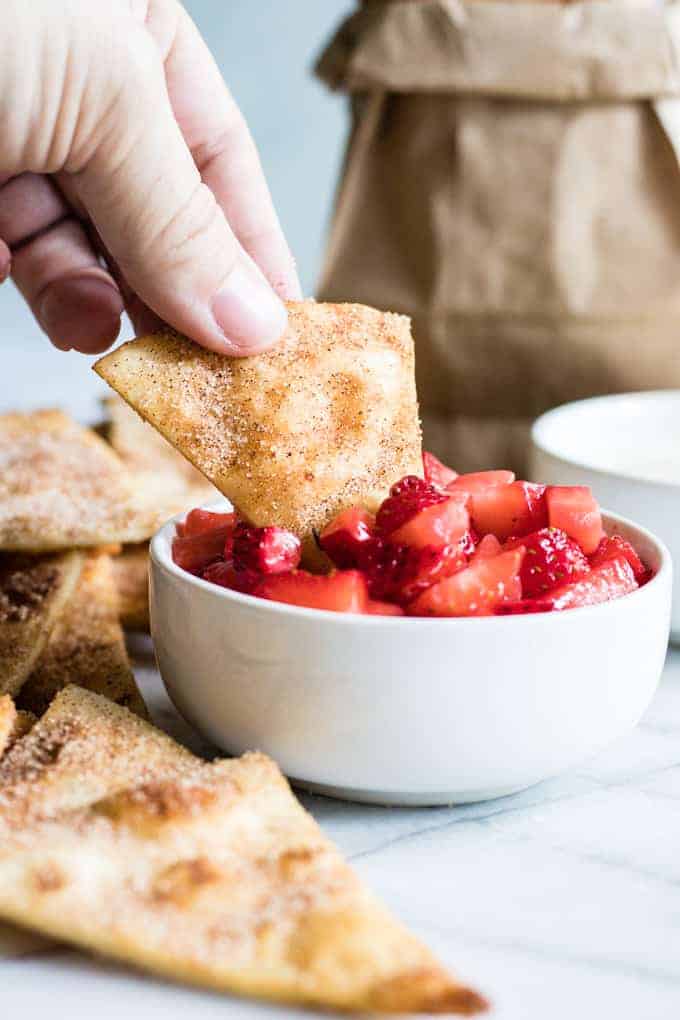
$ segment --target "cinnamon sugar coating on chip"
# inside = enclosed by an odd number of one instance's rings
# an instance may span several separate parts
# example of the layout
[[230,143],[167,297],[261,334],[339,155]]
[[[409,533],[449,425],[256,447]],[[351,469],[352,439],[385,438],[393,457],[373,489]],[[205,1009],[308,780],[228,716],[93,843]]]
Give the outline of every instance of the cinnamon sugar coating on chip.
[[247,358],[232,358],[209,352],[170,331],[132,341],[100,360],[94,368],[148,421],[209,478],[247,519],[258,525],[277,524],[308,540],[338,511],[357,502],[372,509],[384,498],[393,482],[405,474],[422,474],[420,429],[415,388],[413,343],[408,318],[358,305],[331,305],[309,301],[288,303],[289,326],[281,341],[267,352]]
[[274,763],[259,753],[208,764],[194,757],[144,722],[98,696],[76,688],[66,688],[33,730],[0,761],[0,917],[171,978],[219,990],[285,1002],[356,1011],[471,1013],[484,1009],[484,1000],[444,970],[425,947],[405,929],[372,896],[296,799]]
[[105,430],[105,438],[140,484],[161,484],[165,491],[176,491],[183,504],[178,510],[189,509],[197,504],[217,499],[219,494],[203,475],[179,453],[153,428],[149,425],[118,395],[114,394],[102,401],[109,420]]
[[0,554],[0,692],[16,696],[39,659],[60,614],[75,590],[84,563],[80,553],[70,552],[36,557],[20,554]]
[[112,543],[141,541],[149,537],[169,514],[164,515],[164,508],[152,505],[134,488],[133,480],[116,454],[92,431],[81,427],[60,411],[48,410],[29,413],[11,413],[0,415],[0,549],[36,552]]
[[76,589],[64,608],[35,667],[22,686],[17,699],[18,706],[41,716],[55,695],[67,685],[74,683],[103,695],[144,717],[148,714],[137,686],[129,660],[119,619],[119,601],[110,556],[94,552],[88,555]]

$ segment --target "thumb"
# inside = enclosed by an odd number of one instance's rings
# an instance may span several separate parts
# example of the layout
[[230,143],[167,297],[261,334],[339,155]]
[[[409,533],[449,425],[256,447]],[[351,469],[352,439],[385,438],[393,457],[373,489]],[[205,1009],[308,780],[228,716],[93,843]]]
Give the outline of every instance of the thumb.
[[105,96],[106,114],[93,129],[95,136],[86,143],[90,156],[77,173],[77,192],[105,245],[122,272],[127,284],[159,317],[204,346],[222,353],[248,355],[272,345],[283,334],[287,319],[285,307],[235,237],[212,191],[204,184],[175,119],[168,96],[162,62],[153,41],[142,32],[127,40],[125,61],[116,62],[120,68],[114,104]]

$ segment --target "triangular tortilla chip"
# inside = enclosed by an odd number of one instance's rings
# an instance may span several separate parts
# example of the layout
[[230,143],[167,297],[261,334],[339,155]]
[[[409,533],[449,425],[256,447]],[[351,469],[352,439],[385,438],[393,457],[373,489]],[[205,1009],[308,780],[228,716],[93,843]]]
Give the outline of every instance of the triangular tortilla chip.
[[102,546],[110,543],[142,541],[149,538],[175,508],[160,505],[135,487],[134,480],[113,450],[91,430],[83,428],[59,411],[40,411],[26,414],[14,413],[0,415],[0,549],[37,552],[81,546]]
[[278,524],[309,540],[339,509],[358,503],[374,509],[397,479],[407,474],[422,474],[419,420],[415,388],[413,343],[407,318],[357,305],[329,305],[309,301],[288,304],[289,326],[282,340],[268,352],[241,360],[212,353],[169,331],[126,343],[94,365],[97,372],[215,484],[244,516],[256,524]]
[[127,630],[148,632],[150,624],[149,617],[148,576],[149,568],[148,543],[138,545],[126,546],[120,555],[112,560],[114,579],[118,594],[118,609],[121,625]]
[[16,696],[41,655],[57,619],[75,589],[83,564],[83,557],[75,552],[54,555],[34,557],[17,554],[0,554],[0,694],[5,693]]
[[405,931],[367,891],[295,798],[274,763],[259,754],[208,764],[191,757],[142,721],[95,695],[69,688],[58,696],[46,715],[0,764],[0,917],[169,977],[217,989],[283,1001],[355,1010],[475,1013],[485,1006],[482,998],[450,977],[415,938]]
[[186,458],[179,453],[153,428],[149,425],[119,396],[114,395],[102,401],[110,420],[105,434],[108,441],[130,471],[143,479],[148,479],[167,490],[176,491],[178,498],[183,497],[184,505],[179,509],[189,509],[201,503],[213,501],[219,497],[217,490]]
[[76,589],[58,619],[37,665],[22,687],[17,698],[18,705],[40,716],[45,712],[54,696],[66,686],[73,683],[100,694],[144,717],[148,714],[132,672],[118,615],[118,597],[110,556],[91,552],[86,561]]

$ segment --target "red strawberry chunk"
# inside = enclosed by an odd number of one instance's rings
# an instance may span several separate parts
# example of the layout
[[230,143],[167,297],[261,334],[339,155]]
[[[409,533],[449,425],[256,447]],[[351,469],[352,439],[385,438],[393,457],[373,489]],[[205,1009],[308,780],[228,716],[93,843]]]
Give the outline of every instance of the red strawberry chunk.
[[498,555],[503,551],[503,547],[494,534],[487,534],[481,540],[474,551],[472,557],[472,563],[480,559],[487,559]]
[[445,465],[434,455],[427,451],[423,451],[422,457],[423,461],[424,475],[426,481],[438,488],[443,489],[458,477],[457,472]]
[[390,616],[404,616],[404,610],[399,606],[392,603],[374,600],[369,600],[366,606],[365,613],[369,615]]
[[460,475],[447,486],[448,491],[463,490],[472,494],[497,485],[508,485],[515,481],[515,476],[513,472],[505,470],[495,470],[476,472]]
[[303,570],[295,570],[288,573],[271,575],[262,579],[256,586],[253,593],[261,597],[297,606],[341,612],[364,613],[368,602],[368,594],[366,580],[362,573],[355,570],[334,572],[327,576],[315,575]]
[[203,579],[223,587],[243,593],[251,592],[259,580],[259,576],[250,571],[236,571],[232,561],[217,561],[206,568],[202,574]]
[[373,538],[375,519],[373,515],[361,507],[353,507],[338,514],[320,534],[319,543],[324,552],[331,558],[336,566],[342,568],[357,567],[362,548]]
[[549,486],[546,491],[545,497],[548,510],[548,522],[551,527],[561,528],[572,538],[577,541],[586,555],[594,554],[604,535],[599,507],[588,486]]
[[241,522],[235,528],[233,542],[233,559],[236,570],[248,570],[264,574],[276,574],[290,571],[299,565],[301,554],[301,544],[298,538],[289,531],[275,526],[253,527]]
[[524,553],[522,548],[502,553],[496,557],[480,560],[423,592],[409,607],[410,615],[433,616],[490,616],[500,604],[506,601],[518,601],[522,597],[520,570]]
[[624,555],[616,559],[609,560],[579,579],[556,589],[551,592],[549,597],[553,610],[563,610],[597,604],[618,598],[638,588],[631,566]]
[[546,487],[523,481],[516,481],[511,484],[488,486],[472,494],[470,508],[472,524],[481,535],[494,534],[502,542],[511,536],[521,536],[545,527],[548,523],[545,495]]
[[205,533],[221,528],[229,527],[234,528],[236,524],[236,513],[228,513],[216,512],[198,508],[190,511],[183,522],[178,522],[176,526],[176,534],[181,537],[188,537]]
[[391,487],[390,496],[381,504],[376,517],[376,528],[382,535],[388,535],[397,530],[423,510],[439,503],[445,502],[449,497],[429,483],[416,476],[407,476]]
[[470,518],[467,506],[468,495],[464,493],[458,493],[435,504],[422,509],[389,535],[392,542],[418,548],[455,544],[463,540],[470,528]]
[[232,527],[224,527],[198,534],[184,537],[176,536],[172,543],[172,558],[177,565],[185,570],[195,574],[201,573],[207,566],[217,560],[223,559],[230,556],[233,531]]
[[415,548],[397,544],[377,538],[366,552],[361,565],[367,578],[371,598],[406,605],[429,586],[451,575],[467,565],[467,557],[458,545],[430,546]]
[[610,560],[618,558],[623,555],[630,565],[636,580],[640,585],[647,573],[647,569],[630,542],[618,535],[603,538],[590,560],[591,566],[595,568]]
[[528,598],[534,598],[542,595],[561,585],[589,572],[590,564],[578,544],[567,536],[565,532],[556,528],[546,528],[524,537],[509,540],[504,548],[516,548],[521,545],[526,551],[521,570],[522,587],[524,596]]

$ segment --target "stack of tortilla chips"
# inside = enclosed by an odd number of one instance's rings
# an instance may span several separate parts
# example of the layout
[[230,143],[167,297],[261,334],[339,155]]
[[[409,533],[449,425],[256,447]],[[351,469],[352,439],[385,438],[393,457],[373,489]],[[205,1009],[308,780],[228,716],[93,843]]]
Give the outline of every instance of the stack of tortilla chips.
[[213,487],[117,397],[105,402],[111,419],[106,429],[110,443],[57,410],[0,414],[0,696],[12,697],[12,710],[1,700],[0,730],[16,708],[21,725],[43,714],[56,694],[71,682],[95,690],[143,717],[147,715],[127,655],[122,626],[148,628],[147,547],[149,537],[170,516],[215,496]]
[[[0,415],[0,943],[20,927],[165,977],[220,991],[324,1008],[391,1013],[478,1013],[487,1003],[453,976],[368,891],[295,798],[274,762],[255,752],[236,760],[202,761],[149,723],[126,653],[119,616],[122,591],[123,619],[141,624],[146,610],[145,544],[157,526],[174,513],[211,498],[214,491],[157,435],[117,401],[109,402],[108,442],[58,412]],[[361,309],[305,304],[291,315],[291,334],[279,349],[256,360],[273,393],[287,391],[291,403],[272,418],[272,401],[252,403],[252,366],[238,361],[225,376],[225,360],[199,351],[182,338],[129,345],[122,361],[108,362],[121,390],[162,360],[143,413],[158,425],[169,420],[164,391],[184,395],[179,422],[186,431],[164,429],[181,450],[206,470],[229,496],[236,488],[255,520],[271,512],[257,500],[288,496],[307,475],[308,503],[293,510],[302,537],[336,499],[348,499],[350,482],[370,495],[417,460],[420,439],[413,384],[412,349],[406,321]],[[340,497],[303,465],[311,446],[329,431],[344,458],[320,449],[313,459],[338,472],[349,456],[366,461],[363,472],[337,480]],[[249,434],[252,463],[235,456],[215,464],[214,449],[237,442]],[[308,422],[308,395],[320,389],[338,394]],[[210,409],[188,398],[207,389],[212,395]],[[289,429],[293,410],[301,422],[296,432]],[[285,449],[290,466],[270,454]],[[259,441],[268,418],[266,447]],[[389,394],[377,399],[387,378]]]

